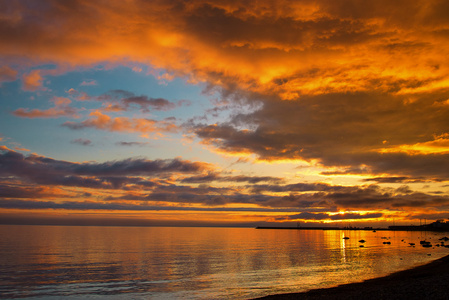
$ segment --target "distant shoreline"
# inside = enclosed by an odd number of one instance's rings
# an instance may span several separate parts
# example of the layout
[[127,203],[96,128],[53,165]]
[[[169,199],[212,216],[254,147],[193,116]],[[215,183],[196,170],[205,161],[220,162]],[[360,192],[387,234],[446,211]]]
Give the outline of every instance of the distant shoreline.
[[284,294],[270,295],[263,297],[255,298],[261,300],[306,299],[316,300],[321,299],[331,300],[342,299],[407,299],[417,299],[421,300],[432,299],[449,299],[449,255],[444,257],[414,268],[394,273],[383,277],[367,280],[362,282],[340,285],[336,287],[328,288],[316,289],[305,292]]
[[259,226],[254,229],[263,229],[286,230],[343,230],[366,231],[420,231],[443,232],[448,232],[449,228],[443,227],[416,226],[390,226],[387,228],[358,227],[324,227],[326,226],[318,227],[289,227],[263,226]]

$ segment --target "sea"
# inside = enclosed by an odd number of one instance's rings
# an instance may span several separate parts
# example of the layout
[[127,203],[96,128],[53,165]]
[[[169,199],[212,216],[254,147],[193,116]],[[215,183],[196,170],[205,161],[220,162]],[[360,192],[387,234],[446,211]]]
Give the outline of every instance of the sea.
[[[445,233],[400,231],[345,230],[291,230],[240,228],[161,227],[124,227],[0,225],[0,299],[249,299],[272,294],[298,292],[361,281],[421,265],[449,254],[449,248],[439,246]],[[420,245],[421,240],[432,242],[432,247],[425,248]]]

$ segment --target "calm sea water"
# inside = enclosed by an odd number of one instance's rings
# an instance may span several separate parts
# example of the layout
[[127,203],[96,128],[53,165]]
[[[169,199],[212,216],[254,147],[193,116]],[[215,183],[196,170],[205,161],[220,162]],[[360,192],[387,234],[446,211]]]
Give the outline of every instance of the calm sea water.
[[[97,299],[245,299],[277,293],[295,292],[365,280],[428,262],[449,254],[449,249],[444,247],[422,248],[418,242],[424,238],[435,243],[444,235],[426,232],[274,230],[259,230],[247,228],[175,228],[153,227],[83,227],[61,226],[20,226],[0,225],[0,298]],[[366,239],[365,247],[360,247],[359,239]],[[416,247],[410,247],[409,242],[417,243]],[[384,244],[388,240],[391,244]]]

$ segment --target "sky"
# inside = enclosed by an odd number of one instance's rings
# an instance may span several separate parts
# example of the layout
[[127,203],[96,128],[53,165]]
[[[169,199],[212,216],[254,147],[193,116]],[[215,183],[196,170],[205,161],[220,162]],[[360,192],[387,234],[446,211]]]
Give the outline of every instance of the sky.
[[262,1],[100,0],[40,1],[11,0],[0,2],[0,223],[43,224],[191,226],[319,225],[324,226],[379,226],[419,224],[449,218],[449,24],[449,2],[428,0],[406,1],[319,0],[315,1]]

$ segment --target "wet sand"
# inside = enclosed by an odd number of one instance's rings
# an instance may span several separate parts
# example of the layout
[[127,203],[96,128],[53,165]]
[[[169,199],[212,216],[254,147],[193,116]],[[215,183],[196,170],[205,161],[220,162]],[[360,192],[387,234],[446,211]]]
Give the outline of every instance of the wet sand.
[[436,300],[443,299],[449,299],[449,255],[422,266],[411,269],[398,272],[384,277],[367,280],[363,282],[341,285],[333,288],[317,289],[302,293],[281,294],[268,296],[256,299],[272,300],[291,299],[377,299],[417,299],[421,300],[428,299]]

